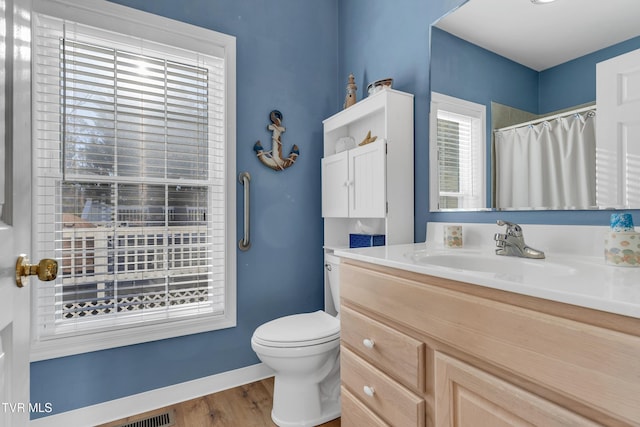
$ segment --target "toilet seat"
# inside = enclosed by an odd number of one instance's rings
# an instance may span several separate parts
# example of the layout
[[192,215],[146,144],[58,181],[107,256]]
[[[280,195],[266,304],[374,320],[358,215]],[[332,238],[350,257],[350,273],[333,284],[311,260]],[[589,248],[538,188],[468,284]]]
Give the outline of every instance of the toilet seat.
[[262,325],[256,329],[253,335],[253,340],[260,345],[271,347],[286,348],[309,346],[317,345],[339,339],[340,335],[340,324],[339,320],[323,311],[299,314],[282,317],[268,322]]

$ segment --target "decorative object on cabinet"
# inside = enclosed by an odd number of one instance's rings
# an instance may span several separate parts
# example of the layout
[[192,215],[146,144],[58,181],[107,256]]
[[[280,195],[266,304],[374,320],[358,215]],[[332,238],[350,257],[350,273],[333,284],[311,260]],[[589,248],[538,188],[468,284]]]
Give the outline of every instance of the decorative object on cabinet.
[[356,147],[355,141],[353,137],[347,136],[348,137],[343,137],[339,138],[335,145],[335,153],[339,153]]
[[293,165],[299,155],[299,150],[297,145],[293,145],[291,152],[287,158],[282,159],[282,148],[281,135],[286,129],[282,125],[283,116],[281,112],[273,109],[270,113],[270,119],[272,123],[266,128],[272,132],[272,149],[266,152],[258,139],[253,148],[258,158],[263,164],[276,171],[281,171]]
[[350,74],[348,78],[348,83],[346,89],[346,96],[343,108],[345,109],[353,105],[357,102],[357,87],[355,83],[355,79],[353,74]]
[[359,146],[362,146],[373,142],[376,141],[377,137],[378,136],[371,136],[371,131],[368,131],[368,132],[365,138],[359,144]]
[[369,96],[370,95],[376,93],[382,90],[387,89],[392,87],[393,79],[391,78],[385,78],[387,79],[383,79],[375,81],[371,83],[367,86],[367,91]]

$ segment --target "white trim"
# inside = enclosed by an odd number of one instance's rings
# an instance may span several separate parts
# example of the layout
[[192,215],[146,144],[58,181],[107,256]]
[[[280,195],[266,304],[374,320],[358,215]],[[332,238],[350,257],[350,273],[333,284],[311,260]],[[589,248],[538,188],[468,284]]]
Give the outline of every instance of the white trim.
[[33,362],[71,355],[142,343],[193,334],[211,331],[214,324],[216,330],[226,329],[236,326],[235,296],[228,296],[227,304],[231,304],[228,300],[234,300],[233,306],[229,306],[224,316],[211,316],[188,319],[170,322],[157,323],[135,326],[135,334],[131,328],[124,328],[96,333],[54,338],[40,341],[32,340],[30,356],[30,361]]
[[220,46],[230,43],[235,44],[235,37],[179,21],[174,20],[103,0],[33,0],[33,11],[39,13],[70,20],[94,27],[103,28],[107,25],[111,31],[132,36],[148,39],[149,30],[160,33],[153,41],[171,46],[175,46],[185,49],[197,51],[219,57],[224,55]]
[[64,427],[76,425],[98,425],[157,409],[249,383],[273,376],[273,371],[261,362],[250,366],[162,388],[157,389],[70,411],[33,420],[29,423],[30,427]]

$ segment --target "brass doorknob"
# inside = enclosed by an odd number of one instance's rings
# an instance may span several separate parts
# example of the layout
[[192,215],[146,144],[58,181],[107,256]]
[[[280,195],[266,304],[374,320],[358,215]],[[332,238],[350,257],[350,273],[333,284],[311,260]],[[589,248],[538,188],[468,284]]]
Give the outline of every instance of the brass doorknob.
[[22,278],[32,275],[37,275],[41,281],[48,281],[55,280],[58,272],[58,262],[55,260],[46,258],[41,260],[38,264],[29,264],[29,260],[26,255],[20,255],[17,260],[16,265],[16,283],[18,287],[23,287],[25,283]]

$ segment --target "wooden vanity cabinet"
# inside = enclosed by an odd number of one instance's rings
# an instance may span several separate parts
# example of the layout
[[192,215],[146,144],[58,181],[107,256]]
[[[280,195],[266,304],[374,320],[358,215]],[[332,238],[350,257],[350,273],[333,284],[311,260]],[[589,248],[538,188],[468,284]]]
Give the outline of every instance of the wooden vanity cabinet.
[[341,266],[341,368],[343,399],[343,427],[373,425],[445,427],[456,426],[489,427],[512,426],[640,426],[640,319],[617,315],[469,284],[343,259]]

